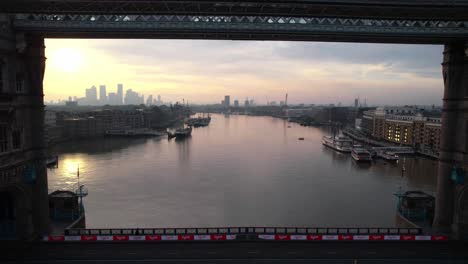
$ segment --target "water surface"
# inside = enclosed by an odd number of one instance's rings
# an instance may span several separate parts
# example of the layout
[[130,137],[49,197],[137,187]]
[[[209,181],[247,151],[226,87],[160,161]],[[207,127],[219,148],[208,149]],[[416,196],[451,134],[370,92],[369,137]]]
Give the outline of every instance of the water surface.
[[[269,117],[262,117],[213,115],[211,124],[207,127],[194,129],[190,138],[179,140],[163,138],[141,139],[113,138],[86,140],[62,143],[51,150],[60,155],[59,169],[48,170],[49,190],[75,188],[77,183],[76,170],[79,163],[80,179],[89,189],[89,196],[85,198],[87,228],[110,227],[185,227],[208,226],[394,226],[396,201],[392,194],[400,187],[407,189],[421,189],[431,193],[435,191],[437,162],[425,158],[409,159],[393,165],[380,160],[370,165],[360,165],[355,163],[349,154],[340,154],[321,145],[321,137],[328,133],[326,129],[306,127]],[[407,169],[402,178],[402,166]],[[304,137],[305,141],[299,141],[298,137]]]

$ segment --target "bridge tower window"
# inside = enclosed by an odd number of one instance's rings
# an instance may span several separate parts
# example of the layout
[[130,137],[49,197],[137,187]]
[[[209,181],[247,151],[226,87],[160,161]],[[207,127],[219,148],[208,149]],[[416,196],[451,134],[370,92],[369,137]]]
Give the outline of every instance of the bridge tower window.
[[0,153],[6,152],[8,149],[8,141],[7,126],[5,125],[0,125]]
[[8,239],[15,238],[16,234],[16,211],[14,205],[14,197],[8,193],[0,193],[0,239]]
[[5,68],[4,70],[5,66],[5,63],[4,65],[3,60],[0,59],[0,93],[4,93],[5,91],[4,86],[5,88],[4,84],[5,80],[4,76]]
[[468,153],[468,121],[467,119],[465,126],[465,142],[466,140],[465,145],[465,151],[467,151]]
[[17,74],[16,77],[16,92],[20,93],[23,92],[24,83],[24,79],[22,75],[21,74]]
[[[465,85],[465,97],[468,97],[468,76],[465,74],[463,82]],[[438,120],[439,122],[442,120]]]
[[21,130],[17,129],[12,132],[12,141],[13,149],[17,149],[21,148],[22,144],[22,135]]

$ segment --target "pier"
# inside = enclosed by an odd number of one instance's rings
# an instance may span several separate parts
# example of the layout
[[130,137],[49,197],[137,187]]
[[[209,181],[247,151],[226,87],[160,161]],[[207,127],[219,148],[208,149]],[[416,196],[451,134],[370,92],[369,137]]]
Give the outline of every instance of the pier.
[[379,152],[383,152],[392,153],[398,155],[414,155],[415,153],[414,149],[411,147],[372,147],[372,151],[379,153]]
[[[416,154],[428,157],[434,159],[438,158],[439,153],[430,150],[422,149],[415,149],[409,146],[399,146],[393,143],[376,140],[364,135],[358,131],[354,129],[347,128],[341,132],[352,139],[370,146],[372,150],[379,150],[391,152],[395,153],[395,154],[412,155]],[[397,153],[401,151],[403,153]]]

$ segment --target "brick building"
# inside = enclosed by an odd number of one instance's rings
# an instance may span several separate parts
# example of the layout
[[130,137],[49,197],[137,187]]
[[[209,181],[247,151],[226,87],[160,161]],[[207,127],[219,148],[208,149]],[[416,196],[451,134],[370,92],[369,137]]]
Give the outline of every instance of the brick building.
[[393,107],[391,108],[378,108],[374,110],[364,111],[361,123],[361,130],[368,135],[376,139],[384,140],[403,145],[411,146],[422,149],[430,149],[437,152],[440,146],[441,117],[434,117],[433,113],[429,114],[425,114],[408,107],[400,108]]

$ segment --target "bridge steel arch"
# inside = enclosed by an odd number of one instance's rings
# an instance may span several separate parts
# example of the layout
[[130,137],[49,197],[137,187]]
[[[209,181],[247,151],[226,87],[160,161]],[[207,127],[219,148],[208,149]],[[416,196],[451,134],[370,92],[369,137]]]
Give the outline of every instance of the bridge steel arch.
[[[461,188],[451,181],[450,174],[453,166],[468,168],[468,0],[446,1],[416,0],[333,0],[329,1],[313,0],[229,1],[199,0],[161,0],[17,0],[0,2],[0,57],[1,61],[0,118],[10,115],[12,109],[20,115],[25,141],[20,150],[11,151],[19,160],[26,156],[26,162],[44,159],[43,124],[43,100],[42,79],[45,65],[44,50],[44,37],[77,38],[165,38],[210,39],[267,40],[375,42],[437,44],[445,45],[444,58],[442,69],[444,84],[441,149],[439,160],[436,208],[434,224],[442,230],[467,230],[464,218],[456,217],[466,215],[467,207],[457,206],[459,199],[465,199],[466,191],[461,193],[456,190]],[[35,185],[33,198],[37,209],[47,210],[47,180],[44,167],[40,167],[38,177],[40,184]],[[37,232],[46,232],[47,215],[36,214]],[[19,85],[25,89],[17,89]]]

